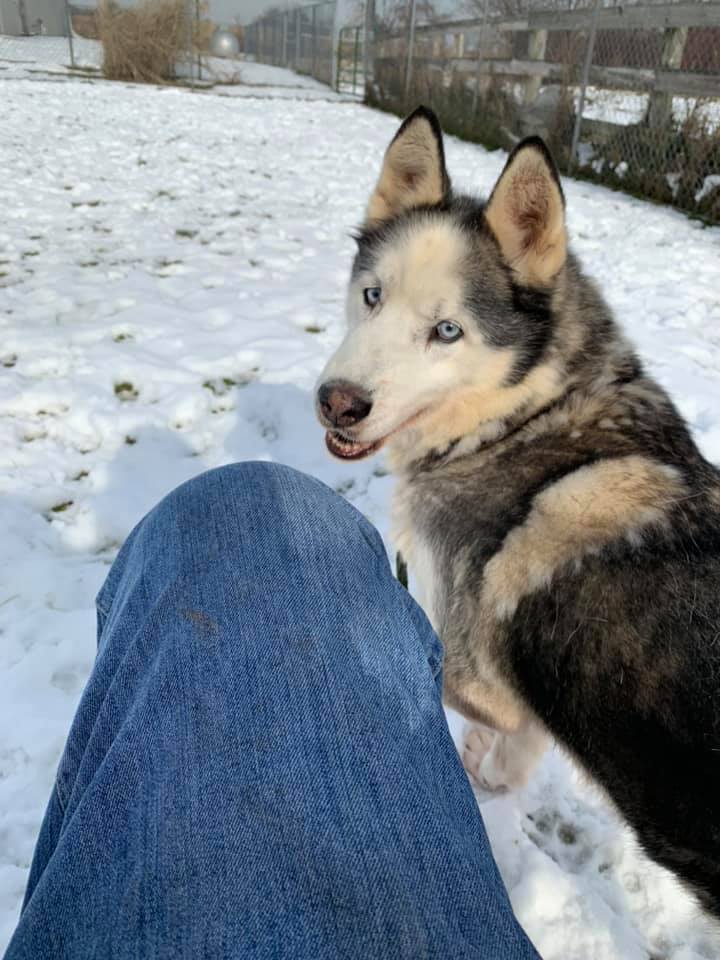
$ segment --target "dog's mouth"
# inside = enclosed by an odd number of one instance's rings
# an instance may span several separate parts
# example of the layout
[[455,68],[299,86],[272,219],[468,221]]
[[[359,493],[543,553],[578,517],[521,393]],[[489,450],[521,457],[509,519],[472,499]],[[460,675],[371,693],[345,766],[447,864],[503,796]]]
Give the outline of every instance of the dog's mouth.
[[376,452],[384,442],[385,438],[369,443],[362,443],[351,439],[338,431],[327,431],[325,438],[327,448],[330,453],[340,459],[347,460],[357,460],[362,459]]
[[328,451],[337,458],[345,460],[360,460],[377,452],[385,443],[389,439],[402,430],[412,425],[426,412],[427,408],[422,408],[387,434],[377,440],[368,443],[364,443],[353,439],[337,430],[330,430],[326,432],[325,440]]

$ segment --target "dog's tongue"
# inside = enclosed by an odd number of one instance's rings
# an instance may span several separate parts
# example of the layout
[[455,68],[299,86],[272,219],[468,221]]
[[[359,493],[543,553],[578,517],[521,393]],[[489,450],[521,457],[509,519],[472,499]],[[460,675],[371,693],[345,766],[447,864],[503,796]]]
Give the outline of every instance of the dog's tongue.
[[360,443],[346,438],[340,434],[328,431],[325,438],[327,448],[333,455],[342,459],[359,459],[371,453],[378,445],[377,443]]

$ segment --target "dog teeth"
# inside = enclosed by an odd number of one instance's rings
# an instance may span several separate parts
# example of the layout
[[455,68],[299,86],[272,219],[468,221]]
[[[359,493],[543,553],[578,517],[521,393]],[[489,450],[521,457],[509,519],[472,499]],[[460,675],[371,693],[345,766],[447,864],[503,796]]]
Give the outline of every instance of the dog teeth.
[[347,448],[351,448],[361,446],[361,445],[356,442],[349,439],[340,434],[331,434],[334,443],[340,446]]
[[368,445],[356,442],[338,433],[328,433],[329,445],[338,455],[347,456],[355,455],[362,452]]

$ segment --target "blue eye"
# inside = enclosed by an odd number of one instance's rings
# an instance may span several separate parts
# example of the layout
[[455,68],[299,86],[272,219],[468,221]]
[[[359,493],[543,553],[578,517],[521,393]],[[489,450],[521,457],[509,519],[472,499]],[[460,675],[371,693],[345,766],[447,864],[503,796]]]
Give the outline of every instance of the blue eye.
[[437,339],[445,343],[451,343],[459,339],[463,334],[463,330],[456,324],[450,321],[444,320],[437,324],[434,330]]
[[380,301],[382,293],[382,289],[379,287],[372,287],[363,289],[363,295],[365,303],[369,306],[372,307],[376,306]]

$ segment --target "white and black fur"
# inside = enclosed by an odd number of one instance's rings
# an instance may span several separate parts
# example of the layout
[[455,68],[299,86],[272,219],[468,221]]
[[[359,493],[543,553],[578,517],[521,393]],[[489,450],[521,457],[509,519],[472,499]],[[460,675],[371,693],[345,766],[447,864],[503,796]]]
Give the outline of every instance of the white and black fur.
[[696,891],[710,912],[720,915],[720,474],[700,454],[671,399],[646,373],[599,292],[567,248],[562,186],[543,142],[534,137],[518,145],[487,202],[453,193],[446,173],[440,128],[433,114],[421,107],[404,122],[388,149],[362,226],[348,294],[348,334],[319,379],[317,406],[330,451],[343,459],[357,459],[384,447],[397,480],[393,517],[395,542],[422,583],[422,601],[445,646],[445,701],[479,724],[468,743],[468,767],[490,789],[524,783],[551,736],[601,785],[634,829],[646,851]]

